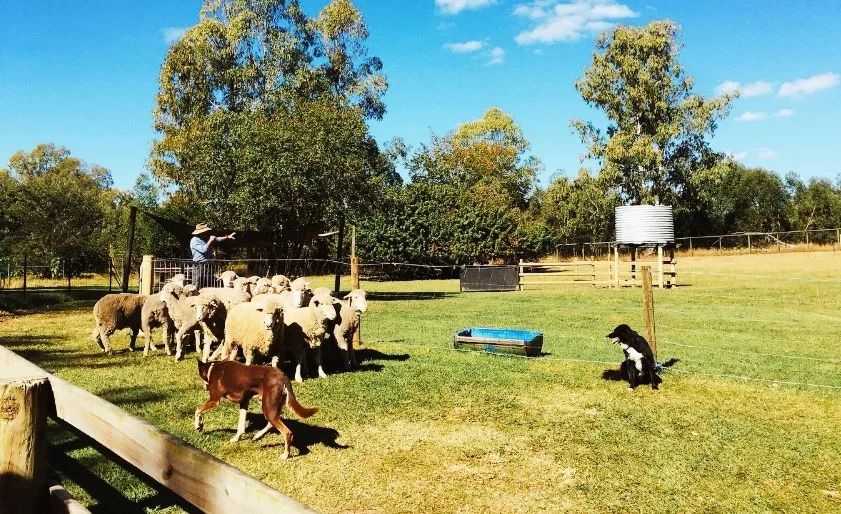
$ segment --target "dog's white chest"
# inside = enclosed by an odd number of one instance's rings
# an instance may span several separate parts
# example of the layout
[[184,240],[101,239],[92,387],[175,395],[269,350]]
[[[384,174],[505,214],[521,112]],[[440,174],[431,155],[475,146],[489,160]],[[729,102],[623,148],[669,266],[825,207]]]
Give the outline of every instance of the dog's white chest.
[[636,369],[640,372],[642,372],[642,364],[643,356],[640,352],[626,344],[620,342],[620,345],[625,352],[628,359],[634,361]]

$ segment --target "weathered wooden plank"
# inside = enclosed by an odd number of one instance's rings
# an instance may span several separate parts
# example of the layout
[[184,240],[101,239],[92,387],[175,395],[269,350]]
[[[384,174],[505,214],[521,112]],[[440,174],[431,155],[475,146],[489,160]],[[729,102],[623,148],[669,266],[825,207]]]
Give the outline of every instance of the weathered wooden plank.
[[71,496],[61,484],[56,481],[49,483],[49,505],[51,514],[91,514],[89,510]]
[[300,513],[314,512],[291,498],[166,432],[102,399],[43,370],[4,347],[0,345],[0,376],[18,373],[44,374],[49,379],[55,402],[56,417],[80,430],[153,479],[207,513],[228,513],[241,512],[250,514],[286,512]]

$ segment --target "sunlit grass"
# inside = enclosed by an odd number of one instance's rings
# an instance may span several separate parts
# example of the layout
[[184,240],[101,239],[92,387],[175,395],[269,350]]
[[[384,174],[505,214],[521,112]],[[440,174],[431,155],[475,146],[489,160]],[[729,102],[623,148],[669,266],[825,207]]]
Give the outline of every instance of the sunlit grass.
[[[779,512],[827,512],[840,510],[841,345],[836,341],[841,328],[841,254],[827,253],[681,258],[678,265],[680,288],[654,291],[660,359],[681,358],[672,372],[665,373],[661,394],[642,388],[630,394],[621,383],[602,381],[600,372],[619,363],[620,352],[603,337],[619,322],[642,330],[641,291],[630,287],[616,290],[579,286],[511,293],[458,293],[458,281],[364,282],[372,301],[363,322],[362,371],[307,381],[295,389],[302,404],[322,409],[308,421],[289,423],[304,454],[281,462],[282,443],[275,432],[258,442],[228,443],[236,421],[235,405],[229,404],[207,414],[204,433],[192,431],[192,411],[206,396],[191,359],[177,363],[160,354],[145,359],[138,353],[101,356],[90,339],[90,302],[0,321],[0,341],[46,368],[215,455],[318,510],[326,512]],[[452,333],[470,325],[537,329],[545,332],[544,357],[529,360],[453,351]],[[133,505],[166,507],[172,501],[104,459],[82,443],[67,453],[102,475]],[[75,492],[102,512],[114,512],[107,500],[71,484]],[[250,432],[263,425],[256,413],[250,420]],[[126,336],[115,336],[115,349],[126,348]],[[333,284],[331,277],[318,277],[316,286]]]

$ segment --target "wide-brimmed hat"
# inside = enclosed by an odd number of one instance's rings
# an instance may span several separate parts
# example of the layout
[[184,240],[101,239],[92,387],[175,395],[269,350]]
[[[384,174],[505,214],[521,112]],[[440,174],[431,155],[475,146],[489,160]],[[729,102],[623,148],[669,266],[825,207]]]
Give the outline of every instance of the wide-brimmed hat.
[[212,227],[211,229],[207,224],[203,223],[198,223],[200,224],[197,224],[195,229],[192,233],[192,235],[198,235],[207,232],[212,231]]

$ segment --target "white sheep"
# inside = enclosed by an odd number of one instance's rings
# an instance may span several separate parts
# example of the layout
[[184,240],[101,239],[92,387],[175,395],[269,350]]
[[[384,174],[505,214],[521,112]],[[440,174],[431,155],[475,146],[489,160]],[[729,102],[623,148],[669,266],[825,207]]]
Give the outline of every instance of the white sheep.
[[336,304],[337,314],[333,327],[332,334],[339,348],[343,351],[345,363],[345,369],[350,369],[351,364],[355,369],[357,365],[355,357],[353,345],[354,334],[358,331],[360,326],[361,314],[367,310],[367,303],[365,290],[360,289],[354,289],[347,294],[342,301]]
[[169,278],[166,282],[182,287],[186,284],[186,276],[182,273],[178,273]]
[[312,290],[312,295],[315,296],[332,296],[333,291],[330,288],[326,287],[319,287]]
[[130,352],[134,350],[136,339],[141,327],[141,316],[143,305],[147,296],[129,293],[121,293],[117,294],[107,294],[94,304],[93,313],[96,322],[92,332],[92,338],[107,355],[113,353],[110,343],[109,338],[115,331],[123,329],[131,329],[131,336],[129,347]]
[[312,297],[312,290],[309,282],[303,277],[298,277],[289,284],[297,305],[304,306],[308,305],[310,300]]
[[204,287],[199,290],[199,295],[208,297],[215,298],[224,304],[229,309],[237,304],[247,302],[251,300],[251,294],[236,288]]
[[[167,306],[161,298],[160,294],[155,294],[147,297],[142,307],[141,314],[141,328],[144,334],[144,356],[148,356],[150,350],[156,351],[157,349],[152,341],[152,336],[151,332],[153,328],[161,327],[163,334],[163,343],[167,355],[171,355],[171,344],[174,340],[175,332],[175,328],[168,312]],[[188,285],[183,288],[169,281],[162,287],[161,292],[167,292],[172,293],[179,297],[187,296],[185,289],[191,285]]]
[[233,282],[239,277],[234,271],[228,270],[223,272],[217,277],[222,283],[222,287],[230,288],[233,287]]
[[266,278],[260,278],[257,282],[252,289],[252,295],[256,295],[276,292],[274,288],[270,279]]
[[251,284],[248,278],[242,277],[238,277],[232,281],[231,286],[232,288],[240,290],[250,294],[251,292]]
[[302,367],[306,367],[306,351],[311,348],[316,350],[316,359],[319,377],[326,377],[321,361],[321,345],[331,326],[330,324],[336,317],[336,311],[332,298],[328,299],[320,296],[313,298],[307,307],[285,309],[283,315],[283,322],[285,326],[285,332],[283,338],[283,347],[294,354],[296,361],[295,381],[302,382]]
[[[177,331],[175,336],[176,348],[175,359],[180,360],[183,353],[183,341],[189,334],[194,333],[196,338],[196,350],[201,352],[203,335],[206,331],[218,340],[222,340],[224,333],[217,331],[224,328],[224,324],[216,322],[215,318],[220,316],[224,317],[225,305],[215,298],[201,295],[191,297],[179,298],[170,292],[164,291],[158,294],[166,306],[170,317]],[[203,354],[209,354],[209,347],[210,341],[208,341]]]
[[284,275],[274,275],[271,279],[271,283],[275,290],[275,292],[279,292],[283,290],[287,290],[291,289],[290,282],[289,278]]
[[271,360],[271,365],[277,367],[281,355],[284,330],[283,317],[283,308],[251,303],[242,303],[234,306],[228,314],[225,330],[225,341],[221,355],[222,360],[232,360],[236,358],[238,349],[242,349],[246,365],[253,364],[255,353]]

